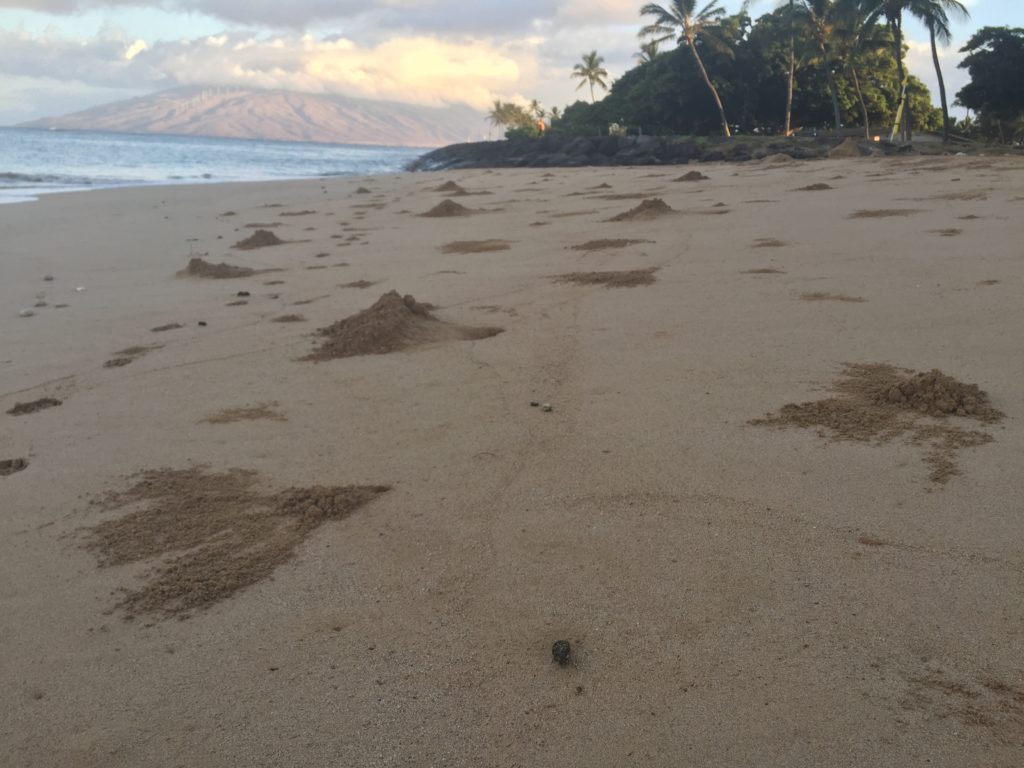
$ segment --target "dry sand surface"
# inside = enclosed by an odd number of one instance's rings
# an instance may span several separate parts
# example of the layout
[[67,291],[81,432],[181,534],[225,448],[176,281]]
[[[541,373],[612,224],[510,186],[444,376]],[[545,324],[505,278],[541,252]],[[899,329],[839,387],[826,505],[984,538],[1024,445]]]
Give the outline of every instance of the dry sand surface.
[[21,767],[424,766],[999,767],[1024,765],[1024,403],[1022,206],[1024,162],[977,157],[757,163],[652,169],[505,170],[264,184],[155,188],[56,195],[0,211],[0,765]]

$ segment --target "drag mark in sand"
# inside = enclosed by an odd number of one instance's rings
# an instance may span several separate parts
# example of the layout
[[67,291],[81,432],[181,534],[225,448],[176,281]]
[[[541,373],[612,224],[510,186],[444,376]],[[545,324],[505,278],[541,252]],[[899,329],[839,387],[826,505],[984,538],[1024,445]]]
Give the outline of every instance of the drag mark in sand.
[[788,244],[781,240],[774,238],[757,238],[751,246],[753,248],[777,248],[784,247]]
[[173,330],[179,329],[185,327],[182,323],[170,323],[164,325],[158,326],[151,329],[150,328],[151,332],[158,333]]
[[389,489],[386,485],[292,488],[277,492],[260,492],[256,472],[235,469],[215,474],[198,467],[183,470],[161,469],[141,472],[133,485],[122,491],[114,491],[92,503],[101,512],[116,512],[131,508],[125,515],[101,522],[83,531],[82,546],[96,555],[102,568],[149,562],[140,586],[125,589],[117,605],[129,619],[141,615],[185,618],[195,611],[205,609],[270,576],[277,568],[292,559],[298,546],[326,521],[340,520]]
[[282,323],[286,323],[305,322],[306,318],[300,314],[286,314],[271,319],[271,322]]
[[981,446],[994,440],[989,433],[951,423],[952,419],[972,420],[980,424],[993,424],[1003,420],[1004,414],[993,407],[987,394],[974,384],[964,384],[937,370],[920,373],[886,364],[847,364],[831,387],[836,396],[816,401],[785,405],[777,413],[749,422],[761,426],[814,428],[820,436],[835,441],[855,441],[881,445],[901,439],[908,444],[926,448],[924,462],[931,468],[929,479],[942,485],[961,472],[954,461],[960,449]]

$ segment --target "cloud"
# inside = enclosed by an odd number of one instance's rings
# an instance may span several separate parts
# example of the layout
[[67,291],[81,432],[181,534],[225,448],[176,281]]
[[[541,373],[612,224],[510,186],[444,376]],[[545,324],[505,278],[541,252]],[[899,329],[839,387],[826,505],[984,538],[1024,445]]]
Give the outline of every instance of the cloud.
[[270,89],[276,88],[423,104],[464,103],[481,109],[494,99],[515,93],[524,79],[536,75],[528,50],[508,48],[480,40],[447,41],[424,35],[399,36],[368,47],[345,38],[318,40],[308,35],[288,34],[271,36],[234,32],[190,40],[148,42],[130,38],[117,29],[108,29],[96,37],[80,41],[52,35],[32,36],[24,32],[0,32],[0,73],[68,80],[86,78],[89,85],[112,88],[153,89],[184,85],[240,85]]
[[[375,19],[381,27],[399,31],[448,31],[459,32],[488,30],[513,32],[528,29],[535,20],[556,17],[562,4],[578,5],[578,0],[518,0],[514,2],[481,2],[477,0],[321,0],[162,0],[147,3],[142,0],[0,0],[0,8],[17,8],[62,15],[98,9],[155,6],[165,11],[201,14],[236,24],[302,30],[313,24],[347,21],[362,17]],[[599,6],[613,6],[623,4],[618,0],[595,0]]]

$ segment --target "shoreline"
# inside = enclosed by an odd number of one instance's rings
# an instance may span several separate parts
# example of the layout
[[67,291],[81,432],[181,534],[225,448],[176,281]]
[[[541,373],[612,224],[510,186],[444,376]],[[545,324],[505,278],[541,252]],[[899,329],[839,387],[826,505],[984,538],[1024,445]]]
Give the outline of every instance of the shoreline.
[[[0,613],[0,742],[13,764],[125,768],[345,765],[760,765],[931,765],[1019,764],[1024,757],[1020,458],[1024,453],[1018,212],[1024,193],[1024,161],[1016,157],[908,156],[625,167],[491,169],[106,189],[43,195],[35,206],[0,207],[5,252],[0,265]],[[887,386],[905,370],[942,373],[986,392],[980,417],[897,410],[848,385],[851,371]],[[558,641],[572,644],[566,665],[552,657]]]

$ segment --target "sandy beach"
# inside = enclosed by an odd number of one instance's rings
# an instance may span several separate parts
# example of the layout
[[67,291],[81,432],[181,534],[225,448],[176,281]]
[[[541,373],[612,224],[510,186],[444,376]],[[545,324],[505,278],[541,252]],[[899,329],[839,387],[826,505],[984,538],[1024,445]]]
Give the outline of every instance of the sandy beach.
[[[881,158],[577,170],[487,170],[288,182],[95,190],[0,207],[0,764],[33,767],[310,766],[757,766],[1018,766],[1024,763],[1024,363],[1023,160],[978,156]],[[568,663],[553,662],[552,643],[570,641]]]

